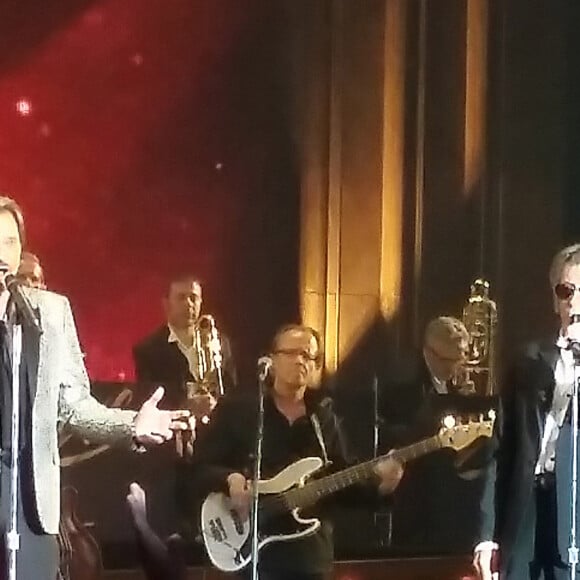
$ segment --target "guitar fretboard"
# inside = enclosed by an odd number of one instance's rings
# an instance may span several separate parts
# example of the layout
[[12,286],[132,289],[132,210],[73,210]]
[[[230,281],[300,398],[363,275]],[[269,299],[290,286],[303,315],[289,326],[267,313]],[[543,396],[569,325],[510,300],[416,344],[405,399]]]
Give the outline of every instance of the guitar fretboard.
[[379,462],[389,458],[393,458],[403,463],[407,462],[442,448],[440,437],[436,435],[429,438],[366,462],[353,466],[336,473],[321,478],[308,483],[302,487],[292,489],[280,495],[263,499],[261,503],[261,511],[273,515],[298,508],[303,508],[313,505],[321,499],[361,482],[376,477],[374,469]]

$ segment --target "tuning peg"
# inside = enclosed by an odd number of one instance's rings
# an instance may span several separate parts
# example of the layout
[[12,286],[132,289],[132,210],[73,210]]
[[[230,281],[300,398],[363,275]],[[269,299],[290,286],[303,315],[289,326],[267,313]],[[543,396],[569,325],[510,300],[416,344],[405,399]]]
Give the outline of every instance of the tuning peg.
[[443,418],[442,423],[444,427],[450,429],[456,426],[457,422],[455,417],[451,415],[448,415]]

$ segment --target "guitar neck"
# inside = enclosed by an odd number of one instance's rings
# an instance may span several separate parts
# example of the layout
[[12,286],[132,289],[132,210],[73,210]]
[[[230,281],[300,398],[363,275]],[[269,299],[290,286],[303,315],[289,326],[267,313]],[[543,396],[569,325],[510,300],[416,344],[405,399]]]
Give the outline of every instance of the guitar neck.
[[283,494],[287,507],[291,509],[307,507],[332,494],[369,479],[376,477],[374,469],[379,462],[391,457],[399,462],[405,463],[442,448],[440,437],[436,435],[403,448],[395,450],[369,461],[351,467],[308,483],[302,487],[295,488]]

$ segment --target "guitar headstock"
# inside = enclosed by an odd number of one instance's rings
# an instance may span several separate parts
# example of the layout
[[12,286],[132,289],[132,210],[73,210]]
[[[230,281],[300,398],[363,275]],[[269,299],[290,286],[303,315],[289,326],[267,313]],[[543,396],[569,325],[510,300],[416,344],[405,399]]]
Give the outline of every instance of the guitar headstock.
[[489,410],[486,416],[480,415],[475,418],[470,417],[466,420],[462,420],[449,415],[443,421],[443,425],[437,435],[441,447],[446,447],[451,448],[457,451],[464,449],[481,437],[491,438],[496,415],[494,410]]

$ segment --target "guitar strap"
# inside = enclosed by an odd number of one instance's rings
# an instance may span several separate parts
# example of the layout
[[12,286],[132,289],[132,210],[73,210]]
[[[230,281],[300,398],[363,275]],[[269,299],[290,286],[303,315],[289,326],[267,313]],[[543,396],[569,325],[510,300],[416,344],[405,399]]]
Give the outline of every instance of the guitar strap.
[[320,422],[317,415],[313,412],[310,416],[310,419],[313,426],[316,437],[320,446],[325,467],[329,466],[332,463],[329,459],[321,428]]

